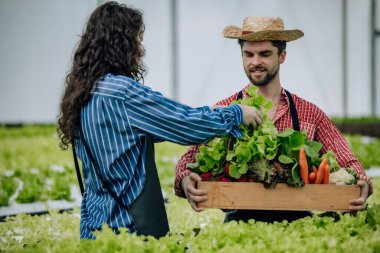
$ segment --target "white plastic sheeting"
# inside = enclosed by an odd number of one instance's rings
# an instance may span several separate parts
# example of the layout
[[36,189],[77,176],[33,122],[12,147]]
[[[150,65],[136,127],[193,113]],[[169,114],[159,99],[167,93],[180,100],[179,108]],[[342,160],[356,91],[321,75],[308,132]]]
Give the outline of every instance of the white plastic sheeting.
[[[221,32],[226,25],[241,25],[244,16],[279,16],[284,19],[286,28],[292,29],[297,28],[304,31],[305,37],[287,44],[287,60],[281,67],[281,80],[284,87],[316,104],[330,116],[343,115],[342,103],[342,0],[238,0],[178,0],[178,40],[179,52],[178,81],[179,100],[193,106],[210,105],[240,89],[248,82],[242,68],[240,49],[236,41],[222,37]],[[86,20],[99,1],[92,0],[75,1],[41,0],[30,1],[21,0],[0,0],[0,123],[55,122],[57,114],[65,76],[69,68],[73,50],[78,40]],[[348,116],[370,115],[370,0],[348,0],[348,77]],[[170,0],[134,0],[121,2],[130,4],[144,12],[146,30],[143,42],[147,52],[144,61],[148,68],[145,84],[171,97],[171,63]],[[378,74],[377,93],[380,98],[380,83]],[[380,62],[380,43],[376,60]],[[380,102],[376,111],[380,116]]]

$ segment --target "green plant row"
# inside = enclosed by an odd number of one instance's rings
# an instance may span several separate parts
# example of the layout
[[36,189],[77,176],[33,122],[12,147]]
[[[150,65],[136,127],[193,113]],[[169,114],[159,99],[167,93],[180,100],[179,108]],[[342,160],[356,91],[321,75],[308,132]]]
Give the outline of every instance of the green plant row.
[[362,136],[358,135],[345,135],[345,139],[346,139],[353,152],[366,169],[370,168],[371,167],[375,167],[379,168],[380,166],[380,139],[378,138],[371,138],[366,141],[364,141]]
[[[9,202],[9,198],[15,191],[18,185],[17,178],[24,183],[23,190],[19,193],[19,197],[15,202],[26,203],[51,199],[69,199],[71,194],[69,184],[77,185],[75,171],[72,158],[72,154],[70,150],[64,152],[60,150],[58,145],[59,141],[56,132],[56,126],[52,125],[48,125],[36,126],[32,125],[15,128],[0,127],[0,180],[2,187],[0,187],[0,206],[6,206]],[[175,163],[177,158],[185,151],[186,147],[176,145],[169,143],[157,144],[156,153],[156,160],[162,184],[168,191],[172,191]],[[354,153],[363,164],[365,168],[374,167],[380,167],[380,139],[373,138],[368,141],[364,142],[362,137],[357,135],[353,136],[346,135],[346,138]],[[64,168],[64,172],[57,172],[50,168],[58,166]],[[13,175],[9,175],[9,171],[12,171]]]
[[[209,210],[199,213],[193,212],[186,200],[180,199],[170,194],[169,203],[166,207],[169,219],[171,234],[158,240],[141,236],[131,235],[123,231],[119,235],[115,235],[110,229],[104,226],[102,231],[96,232],[97,240],[93,241],[79,240],[79,210],[75,210],[71,213],[60,214],[53,210],[49,215],[38,216],[20,215],[9,218],[0,227],[0,252],[58,252],[62,253],[83,252],[146,252],[158,253],[163,252],[208,252],[311,252],[380,252],[380,205],[373,203],[373,198],[367,210],[356,214],[326,213],[317,213],[312,217],[305,218],[291,223],[286,222],[269,224],[252,220],[248,223],[239,223],[235,222],[223,223],[223,212],[219,210]],[[377,179],[377,189],[379,184]]]
[[[18,203],[30,203],[38,201],[53,200],[70,200],[70,185],[78,185],[71,150],[63,151],[59,149],[59,140],[56,133],[56,125],[27,125],[20,127],[0,127],[0,207],[9,205],[10,198],[15,192],[21,182],[23,187],[15,201]],[[159,143],[156,149],[156,162],[159,169],[158,173],[161,179],[161,184],[166,191],[172,191],[174,179],[174,169],[176,162],[181,154],[185,151],[186,147],[177,145],[170,143]]]
[[0,206],[5,206],[9,205],[9,200],[19,186],[20,184],[20,189],[15,200],[18,203],[31,203],[39,201],[56,200],[73,200],[69,197],[71,196],[70,184],[71,186],[73,181],[71,177],[70,179],[71,173],[61,172],[57,172],[50,169],[40,169],[32,168],[31,171],[24,172],[16,171],[12,176],[4,175],[0,175],[0,181],[3,186],[0,190]]
[[16,202],[21,203],[30,203],[39,201],[65,199],[70,201],[70,185],[76,184],[74,171],[69,152],[61,152],[58,145],[58,138],[56,134],[54,125],[40,125],[42,126],[4,127],[0,127],[0,182],[4,182],[4,187],[0,187],[0,206],[5,206],[9,204],[9,197],[13,195],[17,187],[22,186],[22,190],[18,192]]
[[350,123],[380,123],[380,117],[365,116],[363,117],[333,117],[331,118],[332,120],[335,124]]
[[0,123],[0,140],[2,140],[10,138],[29,137],[44,136],[50,136],[55,135],[55,131],[57,127],[56,125],[52,124],[30,124],[10,126],[1,125]]
[[[59,213],[53,210],[49,215],[39,216],[33,216],[22,214],[15,217],[8,218],[6,222],[0,223],[0,252],[161,252],[313,252],[380,252],[379,216],[380,192],[380,178],[372,179],[375,192],[368,200],[371,211],[360,212],[355,216],[347,214],[338,215],[340,221],[334,221],[334,218],[317,216],[300,220],[290,224],[284,223],[267,224],[262,222],[247,224],[233,222],[227,224],[223,223],[224,213],[219,210],[211,209],[198,213],[193,211],[187,201],[173,195],[174,168],[176,160],[187,148],[169,143],[163,143],[156,146],[156,159],[161,185],[168,194],[169,202],[166,206],[169,219],[171,234],[159,240],[150,238],[147,242],[144,237],[139,237],[125,233],[118,235],[106,228],[98,235],[98,241],[79,241],[80,210],[75,210],[71,213]],[[65,168],[64,176],[71,183],[77,184],[74,171],[71,151],[63,152],[59,149],[54,125],[46,134],[31,134],[27,136],[22,133],[7,133],[0,138],[0,173],[3,177],[8,170],[18,171],[13,176],[2,179],[0,190],[8,183],[12,184],[11,178],[21,178],[26,175],[24,180],[28,181],[28,174],[51,177],[50,173],[56,173],[59,179],[60,173],[51,169],[52,165],[56,164]],[[41,185],[33,187],[44,189],[47,180],[41,180]],[[1,131],[19,131],[19,129],[3,130],[0,126]],[[40,173],[33,174],[36,168]],[[351,139],[348,143],[356,145]],[[364,143],[358,146],[368,145]]]

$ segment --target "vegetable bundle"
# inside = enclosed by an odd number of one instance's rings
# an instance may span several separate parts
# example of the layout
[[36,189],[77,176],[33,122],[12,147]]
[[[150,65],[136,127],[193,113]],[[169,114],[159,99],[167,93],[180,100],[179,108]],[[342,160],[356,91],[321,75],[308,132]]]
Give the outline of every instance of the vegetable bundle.
[[200,174],[202,180],[219,181],[262,182],[266,188],[271,188],[275,187],[277,183],[285,183],[291,186],[300,187],[309,183],[329,183],[330,179],[330,174],[339,170],[340,168],[333,151],[329,151],[320,157],[319,154],[322,147],[321,143],[314,141],[308,140],[306,133],[302,131],[298,131],[288,128],[279,133],[271,120],[267,117],[267,111],[272,107],[272,103],[261,95],[257,94],[258,88],[253,86],[247,88],[247,92],[250,96],[233,102],[230,104],[240,104],[252,106],[261,111],[263,116],[263,123],[255,128],[240,126],[244,136],[240,139],[235,139],[228,135],[215,138],[205,145],[200,146],[195,163],[188,163],[187,167],[194,172]]

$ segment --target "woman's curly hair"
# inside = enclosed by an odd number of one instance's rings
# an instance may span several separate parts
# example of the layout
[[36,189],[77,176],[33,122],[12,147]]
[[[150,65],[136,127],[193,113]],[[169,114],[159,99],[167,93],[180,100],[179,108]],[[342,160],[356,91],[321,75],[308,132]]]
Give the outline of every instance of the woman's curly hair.
[[141,44],[143,34],[145,27],[143,21],[142,12],[114,2],[107,2],[94,10],[89,19],[78,46],[74,54],[72,67],[70,72],[66,78],[66,85],[60,107],[60,113],[58,117],[58,127],[57,131],[61,141],[60,145],[61,149],[66,150],[76,137],[76,130],[80,122],[80,118],[81,108],[85,106],[89,101],[91,97],[91,91],[97,85],[97,81],[101,79],[105,74],[110,73],[117,75],[124,75],[132,78],[138,81],[142,80],[146,72],[144,64],[141,60],[146,52]]

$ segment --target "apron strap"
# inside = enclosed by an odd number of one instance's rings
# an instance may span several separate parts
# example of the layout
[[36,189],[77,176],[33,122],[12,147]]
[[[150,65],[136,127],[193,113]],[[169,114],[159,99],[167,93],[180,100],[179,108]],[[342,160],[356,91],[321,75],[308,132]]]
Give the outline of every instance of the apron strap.
[[243,97],[243,90],[239,91],[239,92],[237,96],[236,100],[242,99]]
[[300,131],[299,120],[297,111],[293,100],[292,97],[291,93],[285,89],[285,92],[288,98],[290,107],[290,113],[292,118],[293,128],[294,130],[299,131]]
[[79,166],[78,160],[76,154],[75,148],[75,144],[73,140],[72,147],[73,157],[76,170],[77,178],[80,189],[81,195],[83,196],[84,191],[84,187],[83,183]]

